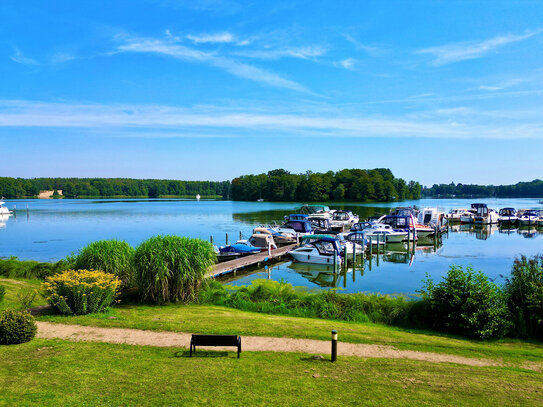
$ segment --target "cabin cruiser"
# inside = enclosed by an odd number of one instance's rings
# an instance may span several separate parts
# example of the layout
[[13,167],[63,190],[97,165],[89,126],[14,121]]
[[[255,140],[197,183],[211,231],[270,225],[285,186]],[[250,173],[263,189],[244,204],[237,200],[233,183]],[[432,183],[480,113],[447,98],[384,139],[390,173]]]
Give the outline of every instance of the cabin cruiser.
[[468,212],[468,210],[464,208],[456,208],[451,210],[448,214],[445,214],[445,218],[450,222],[460,222],[461,220],[461,216],[467,212]]
[[326,218],[313,217],[309,217],[308,219],[311,223],[313,229],[313,233],[316,234],[337,234],[338,232],[337,230],[333,229],[330,220]]
[[406,232],[408,235],[408,239],[412,241],[415,240],[429,236],[435,232],[434,229],[423,225],[417,224],[413,215],[405,216],[407,215],[388,215],[383,217],[379,223],[390,225],[395,231]]
[[5,206],[5,202],[2,200],[0,200],[0,215],[10,215],[11,213],[11,211]]
[[517,211],[513,208],[507,207],[508,208],[503,208],[499,210],[498,216],[499,216],[498,220],[500,224],[500,225],[505,224],[514,224],[518,223],[519,219],[517,215]]
[[293,244],[297,242],[295,237],[283,235],[268,227],[259,227],[254,229],[253,230],[253,234],[264,234],[273,236],[274,242],[279,246]]
[[359,221],[359,217],[350,211],[340,211],[338,210],[333,213],[331,221],[331,228],[338,230],[342,230],[349,229],[353,225]]
[[311,205],[305,204],[298,210],[300,214],[305,214],[314,217],[319,217],[326,218],[330,219],[334,211],[329,208],[328,206],[324,205]]
[[436,208],[423,208],[419,213],[417,219],[418,224],[434,227],[440,227],[444,225],[447,221],[446,220],[445,215]]
[[542,215],[542,211],[538,210],[527,210],[520,216],[519,217],[519,223],[522,225],[537,225],[541,215]]
[[394,243],[398,243],[408,239],[408,232],[393,229],[390,225],[386,224],[376,224],[371,227],[364,230],[363,233],[367,239],[371,238],[374,240],[387,242]]
[[312,232],[312,226],[310,221],[306,220],[297,220],[293,221],[288,221],[284,224],[278,227],[271,229],[274,231],[284,236],[297,238],[295,237],[313,233]]
[[289,252],[292,257],[298,262],[307,263],[337,265],[342,263],[340,247],[338,239],[330,237],[322,236],[316,240],[312,241]]
[[471,209],[470,209],[460,216],[460,219],[461,223],[470,223],[468,224],[474,223],[475,216],[476,216],[479,209],[482,208],[487,208],[487,205],[483,203],[472,203],[471,205]]
[[473,218],[473,224],[497,224],[499,220],[499,215],[495,210],[489,209],[486,205],[477,208],[477,212],[475,214]]

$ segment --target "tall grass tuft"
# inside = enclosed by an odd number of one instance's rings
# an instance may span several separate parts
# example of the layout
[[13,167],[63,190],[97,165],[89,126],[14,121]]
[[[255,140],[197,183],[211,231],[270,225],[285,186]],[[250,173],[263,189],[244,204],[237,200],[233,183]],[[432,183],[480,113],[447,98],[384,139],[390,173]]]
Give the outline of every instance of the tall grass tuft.
[[135,280],[141,299],[149,302],[160,303],[180,301],[189,302],[196,299],[206,274],[215,262],[216,258],[212,245],[208,242],[198,239],[174,236],[155,236],[141,243],[135,251]]
[[133,261],[135,249],[125,241],[113,240],[102,240],[91,243],[82,249],[73,258],[74,263],[73,268],[76,269],[99,270],[112,274],[121,280],[122,284],[126,287],[130,285],[132,281],[134,265]]

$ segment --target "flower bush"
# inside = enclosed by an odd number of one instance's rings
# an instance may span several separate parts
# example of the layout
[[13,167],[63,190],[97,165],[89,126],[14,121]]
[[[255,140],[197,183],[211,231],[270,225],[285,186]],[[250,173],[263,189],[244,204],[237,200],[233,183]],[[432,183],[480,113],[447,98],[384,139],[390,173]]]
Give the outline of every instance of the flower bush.
[[46,281],[43,286],[46,298],[49,304],[55,308],[61,313],[67,315],[81,315],[105,311],[116,299],[121,282],[118,278],[111,274],[102,271],[86,270],[69,270],[63,273],[46,278]]
[[37,327],[33,317],[28,313],[23,311],[7,310],[0,314],[0,343],[5,345],[25,343],[33,339],[37,331]]

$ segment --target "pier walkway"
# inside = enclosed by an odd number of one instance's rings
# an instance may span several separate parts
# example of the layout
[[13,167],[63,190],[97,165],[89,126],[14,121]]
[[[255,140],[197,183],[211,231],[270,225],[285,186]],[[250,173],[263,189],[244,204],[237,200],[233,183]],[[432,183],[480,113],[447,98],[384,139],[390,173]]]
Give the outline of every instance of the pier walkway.
[[282,257],[297,246],[296,244],[291,244],[293,245],[284,246],[271,251],[271,255],[269,255],[267,251],[257,254],[245,256],[240,258],[216,264],[212,270],[207,276],[210,277],[215,277],[232,272],[241,268],[265,262],[273,259],[277,259]]

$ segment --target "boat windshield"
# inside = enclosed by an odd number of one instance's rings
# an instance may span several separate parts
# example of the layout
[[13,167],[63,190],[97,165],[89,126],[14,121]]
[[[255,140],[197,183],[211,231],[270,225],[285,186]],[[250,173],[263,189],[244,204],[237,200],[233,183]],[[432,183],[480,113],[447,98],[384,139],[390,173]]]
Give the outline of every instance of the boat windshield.
[[335,247],[333,243],[332,242],[324,241],[319,241],[313,244],[316,247],[320,254],[333,254],[335,251]]
[[343,212],[336,212],[335,214],[334,212],[333,219],[336,220],[348,220],[349,218],[347,213]]

